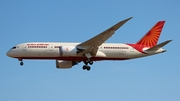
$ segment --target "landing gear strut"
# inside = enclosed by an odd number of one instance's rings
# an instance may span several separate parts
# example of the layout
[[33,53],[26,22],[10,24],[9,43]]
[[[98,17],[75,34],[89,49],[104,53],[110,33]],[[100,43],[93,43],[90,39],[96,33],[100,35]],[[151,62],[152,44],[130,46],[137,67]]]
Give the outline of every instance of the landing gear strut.
[[24,63],[23,63],[22,59],[18,59],[20,62],[21,60],[20,64],[22,67]]

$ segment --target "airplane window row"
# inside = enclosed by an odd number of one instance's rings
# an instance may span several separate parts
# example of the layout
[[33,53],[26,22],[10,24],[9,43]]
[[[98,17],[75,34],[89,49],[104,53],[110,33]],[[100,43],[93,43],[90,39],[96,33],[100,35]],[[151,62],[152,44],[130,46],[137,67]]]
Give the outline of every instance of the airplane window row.
[[104,47],[104,49],[130,49],[127,47]]
[[59,48],[61,46],[54,46],[54,48]]
[[28,46],[28,48],[47,48],[47,46]]

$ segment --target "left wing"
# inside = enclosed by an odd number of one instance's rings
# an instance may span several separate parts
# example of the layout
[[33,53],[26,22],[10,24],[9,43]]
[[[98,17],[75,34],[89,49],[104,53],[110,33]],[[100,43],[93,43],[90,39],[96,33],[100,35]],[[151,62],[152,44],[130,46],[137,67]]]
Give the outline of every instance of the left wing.
[[131,18],[126,19],[122,21],[121,21],[108,29],[94,37],[78,45],[77,46],[79,50],[84,49],[84,51],[77,54],[81,56],[85,54],[83,53],[89,53],[93,56],[95,56],[97,52],[98,48],[98,46],[100,46],[102,44],[113,35],[116,30],[118,29],[129,20],[133,17],[129,17]]
[[153,51],[157,50],[161,48],[173,40],[168,40],[166,41],[161,43],[153,47],[146,50],[144,51]]

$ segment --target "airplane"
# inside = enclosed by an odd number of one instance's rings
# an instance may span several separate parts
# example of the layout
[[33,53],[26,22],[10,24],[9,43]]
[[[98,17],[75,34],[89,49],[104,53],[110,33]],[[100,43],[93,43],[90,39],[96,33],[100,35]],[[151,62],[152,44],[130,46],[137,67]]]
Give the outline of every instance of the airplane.
[[163,42],[159,44],[157,44],[159,38],[162,30],[165,23],[165,21],[160,21],[155,24],[139,41],[133,44],[113,43],[106,43],[106,40],[110,38],[115,32],[118,29],[128,21],[133,18],[131,17],[119,22],[118,23],[99,34],[92,38],[86,41],[81,43],[59,42],[31,42],[19,44],[11,48],[6,54],[8,56],[13,58],[17,58],[20,62],[21,67],[24,64],[22,59],[48,59],[55,60],[56,62],[56,67],[59,68],[63,69],[67,68],[71,68],[81,62],[84,62],[82,69],[88,71],[92,68],[88,65],[92,65],[94,61],[111,60],[126,60],[144,57],[166,52],[166,50],[162,48],[164,46],[173,40],[168,40]]

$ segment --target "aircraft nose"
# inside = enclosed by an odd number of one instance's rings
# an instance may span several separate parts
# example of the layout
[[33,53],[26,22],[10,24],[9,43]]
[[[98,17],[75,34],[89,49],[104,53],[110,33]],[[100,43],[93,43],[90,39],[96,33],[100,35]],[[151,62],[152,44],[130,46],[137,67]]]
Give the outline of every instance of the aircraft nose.
[[12,53],[10,49],[6,54],[7,56],[12,57]]

